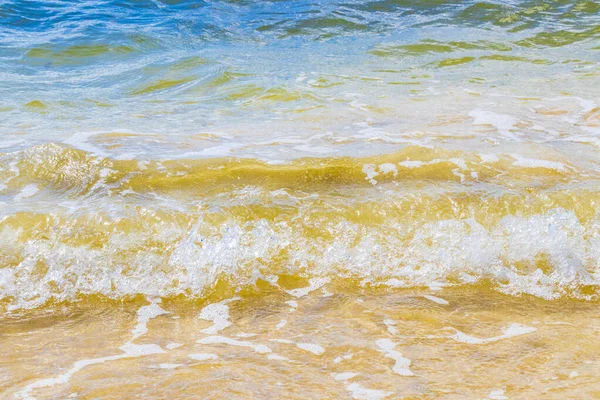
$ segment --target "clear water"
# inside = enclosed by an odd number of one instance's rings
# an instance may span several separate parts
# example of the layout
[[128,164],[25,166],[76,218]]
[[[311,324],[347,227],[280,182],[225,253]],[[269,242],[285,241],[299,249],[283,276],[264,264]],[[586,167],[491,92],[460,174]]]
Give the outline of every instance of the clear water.
[[[595,319],[599,292],[600,172],[600,4],[596,1],[210,1],[17,1],[0,3],[0,309],[2,316],[0,387],[5,398],[191,398],[401,398],[577,398],[598,396]],[[507,358],[520,360],[512,370],[500,368]],[[202,382],[213,390],[195,388],[190,382]],[[439,373],[457,365],[455,376]],[[110,331],[104,339],[98,324]]]

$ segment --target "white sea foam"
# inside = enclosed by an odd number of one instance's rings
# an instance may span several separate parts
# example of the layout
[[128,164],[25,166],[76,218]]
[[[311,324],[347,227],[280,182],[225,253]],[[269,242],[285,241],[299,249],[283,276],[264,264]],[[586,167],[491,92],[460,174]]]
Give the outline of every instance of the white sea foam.
[[293,341],[288,339],[274,338],[275,339],[270,339],[270,341],[275,342],[287,344],[294,344],[294,342]]
[[308,351],[316,355],[322,355],[325,351],[325,349],[319,345],[311,343],[297,343],[296,346],[301,349]]
[[211,335],[215,334],[231,325],[229,312],[229,303],[241,299],[238,297],[227,299],[217,303],[206,305],[201,311],[199,318],[205,320],[213,322],[213,326],[202,330],[201,332]]
[[376,165],[372,164],[364,164],[362,170],[366,175],[365,179],[374,185],[378,184],[377,183],[377,182],[374,178],[378,176],[380,174],[377,172],[377,168]]
[[435,296],[429,295],[424,295],[423,297],[438,304],[445,305],[449,305],[449,302],[446,300]]
[[105,151],[99,147],[88,142],[89,139],[94,136],[101,135],[101,132],[76,132],[69,138],[62,142],[74,147],[91,153],[101,157],[107,157],[109,154]]
[[393,176],[397,176],[398,172],[396,165],[395,165],[391,163],[383,163],[385,164],[380,164],[378,167],[379,172],[382,174],[388,174],[392,172]]
[[471,110],[468,115],[473,118],[473,125],[490,125],[495,127],[500,135],[512,139],[516,139],[516,136],[511,131],[518,120],[510,115],[500,114],[491,111],[478,109]]
[[254,333],[250,333],[243,332],[235,334],[237,335],[235,336],[237,337],[245,338],[254,337],[258,335]]
[[13,200],[18,202],[25,198],[31,197],[35,195],[39,190],[36,184],[29,184],[25,186],[24,186],[20,192],[18,194],[14,196]]
[[219,358],[216,354],[208,353],[193,353],[195,354],[190,354],[189,353],[188,358],[198,361],[202,361],[215,360]]
[[297,302],[293,300],[289,300],[289,301],[284,302],[291,307],[290,308],[289,311],[292,312],[296,311],[297,307],[298,309],[298,304]]
[[183,366],[183,364],[177,364],[161,363],[163,364],[153,365],[149,365],[149,367],[147,368],[154,369],[175,369],[179,367]]
[[140,336],[144,334],[148,331],[147,325],[150,320],[157,317],[161,315],[170,314],[158,305],[160,303],[160,299],[154,299],[151,304],[146,306],[140,307],[137,312],[138,322],[136,326],[132,331],[133,336],[130,342],[136,339]]
[[383,321],[386,326],[389,333],[393,335],[395,335],[398,333],[398,329],[396,327],[396,322],[390,319],[384,319],[384,321]]
[[503,335],[488,338],[484,338],[484,339],[468,335],[458,330],[454,329],[456,333],[447,337],[458,342],[469,344],[485,344],[502,340],[535,332],[537,328],[529,327],[524,325],[513,323],[506,327],[503,331]]
[[572,371],[571,373],[570,371],[569,378],[572,379],[578,377],[580,374],[576,371]]
[[376,342],[377,345],[386,356],[387,357],[392,359],[396,362],[392,368],[394,372],[402,376],[414,376],[414,373],[410,370],[411,360],[405,357],[399,352],[395,350],[396,344],[392,341],[388,339],[378,339]]
[[280,355],[271,353],[267,355],[267,358],[270,360],[287,361],[289,361],[289,359]]
[[385,391],[366,388],[361,385],[357,383],[353,383],[346,386],[347,390],[351,393],[353,399],[362,400],[377,400],[385,398],[393,394],[393,392],[389,392]]
[[35,389],[54,386],[60,384],[64,384],[68,382],[74,374],[86,367],[92,365],[99,364],[110,361],[114,361],[126,358],[136,357],[162,353],[165,352],[158,346],[153,344],[145,345],[138,345],[126,344],[120,348],[124,353],[119,355],[103,357],[92,359],[81,360],[74,363],[71,369],[55,378],[50,378],[39,380],[27,385],[20,391],[16,393],[16,396],[28,400],[33,400],[36,398],[31,396],[31,392]]
[[147,325],[150,320],[157,317],[169,313],[158,306],[160,299],[153,299],[151,304],[140,308],[137,313],[137,324],[132,331],[132,335],[131,339],[119,348],[123,353],[116,355],[76,361],[71,368],[64,373],[54,378],[49,378],[36,381],[27,385],[16,394],[17,397],[28,400],[36,399],[30,394],[33,390],[67,383],[73,375],[88,366],[128,358],[152,355],[155,354],[166,353],[161,347],[155,344],[148,344],[140,345],[132,343],[133,341],[147,332]]
[[489,399],[496,400],[508,400],[508,398],[505,394],[504,390],[500,389],[495,389],[497,390],[492,390],[488,396]]
[[12,140],[4,140],[0,141],[0,149],[5,149],[18,146],[19,145],[25,143],[25,140],[21,139],[16,139]]
[[427,285],[428,287],[431,291],[438,291],[442,290],[443,287],[447,285],[446,284],[436,281],[432,281],[434,282],[431,282]]
[[[259,276],[268,276],[268,261],[277,259],[282,251],[293,255],[295,263],[284,266],[285,273],[304,273],[301,265],[318,265],[309,271],[312,282],[317,284],[291,292],[300,295],[331,278],[334,273],[397,287],[429,286],[433,290],[448,284],[451,276],[454,284],[475,282],[480,279],[489,279],[497,284],[498,289],[509,294],[525,293],[550,299],[559,297],[579,285],[592,285],[600,282],[600,252],[596,233],[598,220],[581,221],[573,211],[555,207],[543,213],[525,216],[507,215],[491,226],[485,226],[473,219],[449,219],[405,225],[392,222],[387,224],[385,229],[344,220],[328,223],[327,228],[333,236],[326,245],[301,234],[302,227],[286,222],[273,223],[263,219],[240,224],[229,222],[215,228],[201,220],[187,232],[166,223],[159,233],[141,232],[124,233],[111,236],[103,247],[75,246],[66,241],[41,238],[23,243],[15,242],[14,230],[6,225],[0,231],[0,235],[19,257],[20,263],[0,269],[0,297],[12,299],[8,309],[29,308],[39,306],[51,299],[70,300],[87,293],[99,293],[114,298],[139,294],[154,295],[201,294],[214,283],[220,274],[225,274],[241,285],[254,283]],[[512,266],[522,262],[535,260],[540,255],[545,255],[551,268],[550,272],[537,269],[520,270]],[[157,253],[150,248],[143,252],[137,251],[139,244],[151,240],[158,240],[174,249],[171,254]],[[214,306],[213,325],[207,334],[214,334],[230,323],[226,314],[217,314],[217,308],[226,311],[226,305]],[[40,261],[48,268],[46,274],[37,273]],[[290,300],[285,303],[294,311],[298,306],[298,301]],[[53,289],[57,283],[61,291]]]
[[479,156],[482,162],[487,163],[494,163],[499,161],[499,159],[497,155],[495,154],[479,154]]
[[564,164],[559,162],[544,160],[527,158],[517,154],[510,154],[515,160],[512,165],[516,166],[530,168],[540,168],[551,169],[563,172],[567,170],[567,166]]
[[464,170],[468,168],[465,160],[458,158],[451,158],[447,159],[435,159],[428,161],[420,161],[410,160],[402,161],[397,164],[402,167],[414,169],[415,168],[419,168],[425,166],[448,162],[456,165],[459,169]]
[[346,354],[343,356],[339,356],[337,357],[332,361],[336,364],[338,364],[345,360],[348,360],[353,358],[353,354],[349,353],[350,354]]
[[345,372],[343,373],[333,373],[331,374],[334,379],[340,381],[344,381],[349,380],[361,374],[357,373],[351,372]]
[[287,320],[283,319],[274,327],[278,330],[282,328],[287,324]]
[[[331,280],[328,278],[311,278],[309,281],[309,286],[290,290],[286,290],[286,292],[293,296],[298,298],[305,296],[311,292],[320,288],[329,282]],[[297,308],[297,303],[292,307]]]

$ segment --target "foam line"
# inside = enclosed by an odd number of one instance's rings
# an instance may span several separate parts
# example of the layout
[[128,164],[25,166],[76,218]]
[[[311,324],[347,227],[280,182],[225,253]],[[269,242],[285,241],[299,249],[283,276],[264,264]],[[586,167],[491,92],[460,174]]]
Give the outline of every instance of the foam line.
[[161,347],[155,344],[150,344],[138,345],[131,342],[148,332],[147,325],[150,320],[164,314],[168,314],[168,312],[159,307],[160,299],[152,299],[151,304],[140,308],[137,313],[137,324],[132,331],[132,335],[131,339],[119,348],[123,354],[76,361],[71,369],[64,373],[54,378],[48,378],[36,381],[27,385],[16,394],[17,397],[27,400],[33,400],[36,398],[30,394],[33,390],[67,383],[73,375],[88,366],[122,359],[165,353]]

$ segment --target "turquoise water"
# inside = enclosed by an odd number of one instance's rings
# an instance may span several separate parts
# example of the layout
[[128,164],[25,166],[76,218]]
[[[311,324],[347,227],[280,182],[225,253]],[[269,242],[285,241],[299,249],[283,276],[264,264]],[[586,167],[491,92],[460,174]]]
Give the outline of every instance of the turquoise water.
[[[234,155],[281,159],[312,155],[286,145],[278,151],[248,149],[275,137],[282,141],[306,142],[314,134],[341,130],[358,137],[354,124],[369,119],[384,124],[399,123],[397,130],[414,130],[429,122],[429,109],[470,111],[453,92],[475,91],[481,94],[552,98],[568,92],[584,99],[597,98],[600,25],[599,4],[592,1],[513,1],[509,2],[387,1],[203,1],[181,1],[41,2],[7,1],[0,6],[0,103],[4,148],[13,151],[49,142],[65,142],[90,150],[80,137],[115,131],[165,135],[158,147],[145,137],[136,144],[124,142],[117,155],[101,145],[93,148],[96,153],[121,157],[154,157],[165,152],[176,158],[182,146],[201,156]],[[189,141],[189,134],[221,132],[210,147]],[[340,146],[340,150],[320,149],[324,155],[365,154],[359,146]],[[408,115],[397,115],[398,103]],[[372,151],[379,153],[390,150],[385,146]]]

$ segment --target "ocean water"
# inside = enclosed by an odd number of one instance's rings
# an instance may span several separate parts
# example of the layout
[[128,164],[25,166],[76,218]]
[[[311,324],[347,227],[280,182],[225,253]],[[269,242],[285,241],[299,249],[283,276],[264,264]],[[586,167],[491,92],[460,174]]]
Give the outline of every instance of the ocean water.
[[196,398],[209,399],[447,399],[600,398],[600,344],[600,210],[600,2],[593,0],[480,1],[402,0],[38,1],[4,0],[0,8],[0,399],[55,399]]

